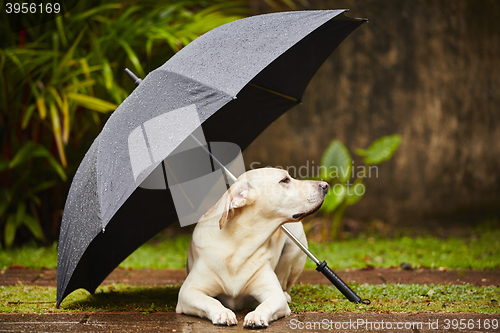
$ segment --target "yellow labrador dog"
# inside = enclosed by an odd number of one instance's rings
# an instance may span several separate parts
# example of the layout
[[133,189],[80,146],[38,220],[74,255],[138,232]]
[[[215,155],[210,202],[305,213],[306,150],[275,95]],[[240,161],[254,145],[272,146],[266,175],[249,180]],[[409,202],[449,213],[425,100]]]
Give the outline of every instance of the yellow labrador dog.
[[305,216],[317,211],[323,202],[328,189],[328,183],[317,181],[301,181],[292,179],[284,169],[265,168],[245,172],[228,190],[217,203],[200,220],[195,228],[188,251],[188,275],[180,290],[176,312],[208,318],[216,325],[237,325],[237,320],[233,311],[248,306],[250,300],[257,301],[258,306],[244,318],[244,327],[255,328],[267,327],[271,321],[290,314],[288,303],[290,299],[288,292],[301,273],[305,264],[306,256],[280,229],[281,224],[288,223],[287,227],[302,243],[307,244],[301,220]]

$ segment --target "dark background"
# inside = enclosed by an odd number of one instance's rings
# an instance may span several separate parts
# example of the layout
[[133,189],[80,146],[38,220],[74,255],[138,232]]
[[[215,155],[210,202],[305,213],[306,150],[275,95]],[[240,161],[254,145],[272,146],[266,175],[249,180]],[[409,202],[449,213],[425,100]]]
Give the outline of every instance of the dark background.
[[[245,151],[244,156],[247,167],[254,161],[261,162],[261,166],[298,166],[320,164],[321,155],[332,139],[338,139],[345,143],[351,152],[356,148],[365,148],[374,140],[384,135],[401,134],[402,140],[399,149],[392,159],[378,166],[378,176],[367,180],[365,197],[355,206],[347,209],[346,216],[367,222],[376,218],[393,225],[405,225],[465,222],[470,224],[493,218],[500,213],[500,61],[500,1],[357,1],[309,1],[309,9],[351,9],[347,16],[368,18],[369,22],[361,26],[346,39],[319,70],[307,89],[302,104],[285,114],[272,125]],[[256,1],[255,10],[266,11],[267,7]]]

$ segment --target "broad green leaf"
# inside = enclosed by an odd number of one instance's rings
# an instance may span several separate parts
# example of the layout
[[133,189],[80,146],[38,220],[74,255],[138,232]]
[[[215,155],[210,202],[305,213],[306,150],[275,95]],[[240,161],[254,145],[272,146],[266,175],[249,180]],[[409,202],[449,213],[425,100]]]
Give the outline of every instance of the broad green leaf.
[[117,105],[103,100],[98,98],[81,94],[75,93],[68,93],[67,95],[68,99],[72,100],[81,106],[98,112],[106,113],[115,110],[117,107]]
[[331,213],[337,209],[338,207],[343,201],[346,196],[346,189],[344,185],[340,184],[336,184],[328,190],[328,191],[322,206],[321,205],[321,210],[328,212],[326,213]]
[[394,134],[396,135],[386,136],[378,139],[371,144],[366,150],[360,149],[356,149],[356,154],[363,157],[363,162],[369,165],[374,165],[379,164],[391,158],[396,151],[399,146],[401,139],[400,135]]
[[351,186],[349,186],[347,192],[346,203],[348,206],[353,205],[359,201],[363,196],[365,192],[365,185],[361,182],[357,183],[355,183]]
[[322,177],[325,181],[329,181],[335,178],[339,179],[341,183],[345,184],[350,178],[351,174],[352,163],[352,159],[349,152],[345,146],[338,140],[334,140],[325,151],[322,157],[321,163],[321,167]]

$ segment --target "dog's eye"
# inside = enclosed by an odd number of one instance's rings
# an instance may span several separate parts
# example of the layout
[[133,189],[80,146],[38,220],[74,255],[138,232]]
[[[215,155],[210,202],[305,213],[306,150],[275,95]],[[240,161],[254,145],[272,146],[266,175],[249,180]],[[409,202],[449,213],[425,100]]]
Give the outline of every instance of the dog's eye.
[[291,179],[288,177],[287,177],[283,179],[279,182],[282,183],[289,183]]

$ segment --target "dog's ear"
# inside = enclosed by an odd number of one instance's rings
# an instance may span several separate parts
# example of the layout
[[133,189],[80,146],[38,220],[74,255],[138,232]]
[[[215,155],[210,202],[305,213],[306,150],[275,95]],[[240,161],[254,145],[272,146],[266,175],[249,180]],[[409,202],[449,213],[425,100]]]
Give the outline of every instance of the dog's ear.
[[225,208],[221,217],[219,221],[219,226],[221,230],[224,227],[225,223],[235,215],[237,209],[243,207],[249,203],[249,190],[248,183],[245,182],[241,184],[236,184],[229,189],[224,196],[226,196],[225,204]]
[[212,207],[201,217],[200,222],[209,219],[219,217],[219,226],[221,230],[224,227],[225,223],[235,215],[237,209],[243,207],[251,202],[249,195],[250,189],[248,182],[244,179],[238,179],[225,193],[213,207]]

